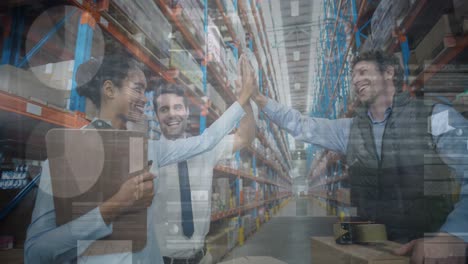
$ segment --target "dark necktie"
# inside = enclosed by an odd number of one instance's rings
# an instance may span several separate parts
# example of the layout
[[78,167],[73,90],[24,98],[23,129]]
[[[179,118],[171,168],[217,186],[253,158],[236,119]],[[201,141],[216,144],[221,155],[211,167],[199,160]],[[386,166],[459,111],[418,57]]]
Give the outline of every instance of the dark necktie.
[[180,191],[182,215],[182,225],[183,233],[186,237],[191,238],[194,232],[193,214],[192,209],[191,194],[189,176],[187,164],[187,161],[183,161],[178,163],[178,169],[179,179]]

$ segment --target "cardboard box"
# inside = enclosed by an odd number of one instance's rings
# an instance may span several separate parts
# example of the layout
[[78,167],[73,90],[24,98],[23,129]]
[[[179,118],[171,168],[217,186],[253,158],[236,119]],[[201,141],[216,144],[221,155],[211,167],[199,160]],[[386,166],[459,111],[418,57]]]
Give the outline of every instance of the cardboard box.
[[462,23],[461,21],[462,25],[462,30],[464,34],[468,34],[468,17],[464,17],[466,18],[463,18]]
[[25,70],[9,65],[2,65],[0,68],[0,90],[8,92],[18,96],[45,104],[50,104],[60,108],[65,109],[67,105],[67,101],[70,96],[70,91],[66,90],[56,89],[48,86],[37,79],[33,72]]
[[248,237],[255,232],[256,228],[256,219],[254,218],[250,215],[246,215],[241,217],[242,226],[244,231],[244,237],[246,238]]
[[224,231],[214,235],[210,235],[206,237],[206,244],[208,252],[211,254],[213,263],[217,263],[228,253],[229,249],[229,239],[228,232]]
[[204,24],[204,16],[203,7],[201,6],[199,1],[195,0],[184,0],[178,2],[179,6],[183,9],[179,17],[178,17],[182,23],[190,32],[195,39],[196,42],[201,46],[205,45]]
[[410,262],[408,257],[397,256],[390,253],[392,249],[394,249],[400,246],[400,244],[394,242],[388,241],[377,246],[349,245],[338,245],[333,237],[311,237],[312,263],[323,263],[346,264],[409,264]]
[[225,49],[222,36],[217,26],[213,23],[209,25],[208,30],[208,52],[210,61],[212,61],[222,65],[224,64],[225,56]]
[[44,84],[49,87],[60,90],[72,90],[72,83],[74,64],[74,60],[69,61],[65,61],[54,63],[50,63],[43,65],[32,67],[28,70],[33,72],[36,78]]
[[229,183],[229,179],[227,178],[217,178],[213,180],[213,183],[214,191],[219,194],[219,200],[221,208],[218,208],[219,210],[224,211],[230,209],[229,202],[231,194],[230,184]]
[[468,2],[465,0],[453,0],[453,4],[455,15],[455,17],[459,20],[463,20],[464,18],[468,18]]
[[170,62],[169,64],[171,68],[178,69],[198,91],[203,93],[203,73],[200,67],[195,59],[189,51],[183,48],[175,41],[172,41],[172,47],[170,53]]
[[456,23],[453,14],[446,14],[441,17],[431,30],[418,45],[415,50],[415,54],[418,64],[423,64],[425,60],[431,60],[439,54],[446,48],[447,48],[449,43],[444,41],[444,38],[454,36],[456,33]]
[[161,52],[163,54],[169,56],[170,41],[169,37],[172,31],[172,26],[161,11],[154,1],[150,0],[132,1],[116,0],[112,2],[135,24],[141,29],[141,32],[145,34]]
[[226,111],[227,107],[227,105],[224,99],[223,98],[216,90],[212,85],[208,83],[207,90],[208,97],[209,97],[212,102],[216,107],[218,109],[223,113]]
[[240,18],[237,13],[233,13],[235,14],[230,15],[231,21],[232,24],[238,41],[240,42],[239,44],[242,49],[245,49],[246,45],[246,35],[245,30],[242,23]]
[[370,48],[379,48],[381,49],[387,47],[390,42],[392,38],[392,33],[399,19],[404,16],[409,8],[409,0],[395,0],[393,1],[381,1],[374,13],[371,20],[372,38],[372,44]]
[[237,244],[238,242],[239,228],[237,227],[233,227],[229,229],[227,229],[228,239],[228,250],[232,250]]
[[350,189],[348,188],[340,188],[336,190],[336,199],[340,202],[346,204],[351,204],[350,193]]

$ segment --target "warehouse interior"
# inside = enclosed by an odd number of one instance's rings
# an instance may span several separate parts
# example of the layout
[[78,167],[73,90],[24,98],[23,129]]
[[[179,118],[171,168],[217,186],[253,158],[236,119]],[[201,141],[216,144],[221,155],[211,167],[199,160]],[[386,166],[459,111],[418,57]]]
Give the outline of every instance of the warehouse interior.
[[[294,109],[304,117],[330,119],[353,118],[361,105],[353,89],[352,70],[354,59],[366,51],[379,50],[397,56],[404,71],[404,89],[412,98],[425,99],[448,105],[466,118],[468,111],[468,2],[463,0],[431,1],[425,0],[191,0],[3,0],[0,4],[0,51],[0,263],[24,263],[26,235],[36,201],[44,161],[48,159],[46,135],[50,130],[59,128],[80,129],[90,124],[100,114],[92,102],[77,93],[76,73],[79,66],[91,59],[101,59],[111,51],[126,53],[141,64],[149,87],[173,82],[183,87],[189,106],[189,125],[186,132],[193,136],[200,135],[236,102],[236,81],[241,74],[237,65],[240,57],[246,57],[252,66],[260,93],[286,107]],[[221,160],[213,169],[212,187],[209,193],[211,215],[209,232],[205,238],[205,246],[212,258],[212,263],[338,263],[324,262],[327,245],[314,250],[313,237],[334,237],[333,224],[356,215],[356,208],[352,201],[349,167],[346,157],[341,153],[301,141],[273,122],[264,112],[256,109],[256,136],[251,144],[229,159]],[[145,94],[148,100],[144,109],[144,119],[127,125],[127,129],[144,132],[150,140],[161,140],[162,132],[153,100],[156,91],[148,89]],[[398,257],[388,262],[341,262],[346,263],[409,263],[409,257]]]

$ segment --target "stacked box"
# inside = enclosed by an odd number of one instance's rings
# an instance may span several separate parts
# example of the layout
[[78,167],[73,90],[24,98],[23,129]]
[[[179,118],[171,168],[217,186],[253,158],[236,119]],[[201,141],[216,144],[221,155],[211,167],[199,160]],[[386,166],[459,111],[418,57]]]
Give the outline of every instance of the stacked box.
[[[265,222],[266,211],[265,207],[262,207],[258,209],[258,218],[259,218],[261,223]],[[261,192],[263,193],[263,191]],[[263,194],[262,195],[263,198]]]
[[220,178],[218,179],[214,179],[213,184],[214,192],[218,194],[219,194],[219,211],[225,211],[229,209],[230,209],[230,203],[231,191],[229,183],[229,179],[225,178]]
[[[264,198],[264,193],[265,193],[263,189],[264,188],[259,188],[261,189],[257,190],[257,194],[258,192],[257,197],[258,195],[257,199],[260,201],[266,200]],[[265,174],[265,178],[267,177]]]
[[67,108],[67,104],[70,97],[70,91],[66,90],[61,90],[52,88],[44,84],[37,79],[33,72],[24,70],[10,65],[2,65],[0,68],[0,90],[8,92],[27,99],[47,105],[51,105],[63,109]]
[[419,44],[414,51],[415,57],[419,66],[423,64],[425,60],[431,60],[437,56],[443,49],[448,47],[447,43],[444,42],[444,37],[456,35],[456,22],[453,14],[447,14],[442,16],[439,20],[431,30],[424,38]]
[[253,142],[253,145],[256,151],[263,156],[265,156],[266,152],[266,149],[265,148],[257,138],[255,138]]
[[371,21],[372,37],[372,41],[368,43],[371,44],[371,49],[385,49],[390,43],[392,37],[392,33],[400,17],[404,16],[409,9],[409,0],[396,0],[394,1],[381,1],[374,13]]
[[203,73],[201,69],[196,60],[195,60],[190,52],[184,49],[174,41],[172,45],[170,60],[170,67],[178,69],[199,91],[203,92]]
[[232,217],[228,219],[228,228],[239,228],[239,216],[234,216],[236,217]]
[[244,233],[247,226],[248,227],[250,222],[252,221],[252,216],[248,214],[247,215],[241,216],[241,225],[244,229]]
[[229,251],[233,249],[237,244],[238,240],[239,229],[237,227],[235,228],[231,228],[227,230],[228,239],[228,243],[227,247]]
[[258,77],[259,67],[255,54],[249,49],[246,49],[245,53],[251,64],[254,70],[257,81],[258,81]]
[[222,112],[221,113],[225,112],[227,108],[227,105],[225,101],[221,96],[211,84],[208,84],[207,89],[207,94],[208,96],[212,102],[216,107],[218,109]]
[[260,167],[257,167],[256,172],[257,170],[257,177],[264,178],[268,177],[267,176],[267,168],[264,166]]
[[[250,26],[253,36],[252,36],[255,40],[259,47],[261,45],[259,37],[259,31],[257,28],[253,11],[251,8],[250,1],[248,0],[242,0],[244,3],[245,8],[246,6],[247,21]],[[256,7],[254,4],[254,8],[256,9]]]
[[238,163],[236,159],[235,158],[231,158],[229,159],[225,159],[218,161],[217,165],[221,166],[225,166],[234,169],[238,169]]
[[228,80],[230,84],[233,89],[234,92],[235,90],[235,81],[236,81],[238,77],[238,73],[237,60],[234,55],[234,54],[230,48],[226,49],[226,54],[225,58],[226,60],[225,62]]
[[238,0],[238,2],[242,2],[242,4],[245,8],[246,13],[252,12],[251,9],[250,0]]
[[233,217],[229,219],[228,223],[228,227],[225,229],[227,233],[228,241],[228,250],[232,250],[237,244],[238,243],[239,231],[239,217]]
[[350,189],[348,188],[340,188],[336,190],[336,198],[339,202],[350,205]]
[[189,30],[196,40],[199,45],[202,46],[205,44],[204,27],[204,21],[205,23],[204,15],[204,11],[203,13],[204,8],[202,4],[197,0],[178,0],[178,4],[182,9],[182,17],[180,17],[183,23]]
[[454,94],[453,95],[447,94],[444,96],[447,97],[456,96],[456,93],[467,91],[466,90],[468,82],[468,72],[462,72],[441,70],[440,72],[435,75],[429,80],[424,83],[425,96],[428,96],[436,94],[442,91],[446,91]]
[[228,16],[236,13],[236,11],[233,3],[232,0],[223,0],[222,3],[223,3],[224,11]]
[[210,23],[208,30],[208,57],[210,62],[215,64],[218,72],[224,72],[226,68],[225,63],[226,50],[224,44],[223,39],[220,32],[218,28],[214,23]]
[[252,169],[251,160],[249,159],[246,160],[242,159],[241,162],[242,163],[241,170],[248,174],[251,174]]
[[243,187],[244,203],[245,205],[249,205],[255,202],[256,194],[256,193],[255,189],[250,186],[246,186],[248,187]]
[[114,0],[113,3],[117,5],[142,31],[155,46],[160,50],[162,54],[169,56],[170,42],[169,37],[172,31],[172,27],[164,15],[153,0],[130,1],[122,0]]
[[266,148],[265,155],[266,159],[269,160],[273,160],[275,157],[274,158],[273,153],[271,149],[272,148]]
[[217,263],[227,254],[229,249],[228,247],[229,243],[228,232],[220,232],[220,233],[212,235],[208,235],[205,240],[207,249],[212,257],[212,259],[213,263]]
[[66,90],[70,91],[72,88],[72,82],[74,66],[74,60],[69,61],[65,61],[54,63],[49,63],[44,65],[32,67],[31,66],[29,70],[33,72],[36,77],[43,83],[48,86],[52,88],[62,90]]
[[250,215],[245,215],[241,217],[242,226],[244,230],[244,237],[248,237],[251,234],[256,230],[256,223],[254,218]]
[[220,200],[220,194],[214,191],[213,190],[211,197],[211,212],[212,214],[220,212],[223,212],[224,210],[223,206]]
[[453,0],[453,5],[456,19],[461,22],[467,19],[468,19],[468,2],[465,0]]
[[240,42],[239,44],[242,49],[244,49],[247,47],[246,44],[246,35],[245,30],[243,26],[240,18],[237,13],[235,13],[230,16],[233,27],[236,35],[238,39],[236,39]]

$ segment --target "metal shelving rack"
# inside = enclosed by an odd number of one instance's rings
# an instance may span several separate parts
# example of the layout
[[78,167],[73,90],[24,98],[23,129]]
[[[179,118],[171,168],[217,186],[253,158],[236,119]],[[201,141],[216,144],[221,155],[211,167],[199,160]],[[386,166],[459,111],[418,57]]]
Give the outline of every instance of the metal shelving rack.
[[[350,98],[351,89],[349,73],[353,50],[358,50],[368,37],[362,32],[369,26],[370,20],[361,22],[364,11],[367,7],[368,1],[364,0],[358,2],[354,0],[347,1],[335,0],[323,0],[323,7],[324,18],[320,25],[320,44],[317,48],[317,54],[327,54],[317,59],[318,71],[315,84],[318,89],[314,96],[315,105],[311,112],[310,116],[334,119],[348,116],[353,110],[354,105]],[[318,198],[330,214],[350,214],[349,201],[336,196],[337,189],[342,189],[348,177],[343,159],[333,152],[310,146],[308,150],[308,165],[311,170],[308,178],[309,186],[309,195]]]
[[[266,206],[270,208],[278,207],[281,201],[291,195],[291,179],[286,175],[287,169],[283,166],[280,167],[270,162],[253,148],[250,147],[245,151],[252,155],[252,173],[247,173],[240,170],[235,170],[223,167],[217,167],[214,174],[218,177],[232,177],[235,181],[236,204],[239,206],[233,209],[232,208],[224,212],[220,212],[212,214],[212,221],[216,221],[246,214],[251,214],[256,219],[258,215],[258,208]],[[251,49],[254,53],[259,64],[259,86],[262,91],[266,90],[267,84],[267,79],[262,77],[267,76],[265,71],[272,72],[270,68],[263,69],[258,51],[259,51],[258,44],[250,37],[248,47],[241,47],[239,37],[235,35],[230,18],[225,14],[223,6],[220,0],[216,0],[216,4],[226,26],[228,33],[233,43],[227,43],[236,57],[240,56],[247,49]],[[258,193],[261,188],[264,194],[269,190],[276,193],[274,198],[257,197],[256,202],[245,205],[240,203],[241,188],[244,184],[244,182],[252,187]],[[244,23],[247,34],[252,34],[251,26],[246,18],[247,12],[247,7],[243,1],[233,1],[235,10],[240,16],[241,21]],[[263,164],[269,167],[268,173],[271,178],[271,180],[260,177],[256,177],[257,171],[257,164]],[[239,216],[239,244],[243,244],[244,237],[243,227]],[[261,133],[257,133],[257,137],[264,146],[269,146],[265,138]],[[259,26],[257,17],[262,11],[253,11],[256,15],[255,19],[257,28]],[[251,10],[256,10],[256,6],[260,10],[252,1],[249,1]],[[240,154],[236,157],[239,161]]]

